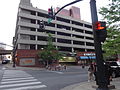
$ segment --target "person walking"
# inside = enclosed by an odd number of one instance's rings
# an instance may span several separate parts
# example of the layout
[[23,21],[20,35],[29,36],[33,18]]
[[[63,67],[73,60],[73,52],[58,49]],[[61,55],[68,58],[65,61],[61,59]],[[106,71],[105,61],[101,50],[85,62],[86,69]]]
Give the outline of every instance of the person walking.
[[92,81],[93,79],[94,81],[94,68],[93,64],[90,64],[88,68],[88,82]]
[[110,85],[110,81],[112,81],[112,70],[109,64],[110,63],[105,63],[104,68],[105,66],[105,76],[107,81],[107,85]]

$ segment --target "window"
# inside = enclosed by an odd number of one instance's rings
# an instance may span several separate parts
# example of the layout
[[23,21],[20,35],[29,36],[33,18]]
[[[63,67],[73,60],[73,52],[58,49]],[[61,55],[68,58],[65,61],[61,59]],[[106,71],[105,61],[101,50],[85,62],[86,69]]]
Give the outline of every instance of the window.
[[79,38],[84,39],[84,36],[75,35],[73,34],[74,39],[75,38]]
[[30,40],[30,36],[29,35],[21,34],[20,37],[20,39],[26,40]]
[[70,30],[70,27],[62,25],[57,24],[57,28],[58,28],[66,30]]
[[67,36],[71,37],[71,34],[61,32],[57,32],[57,35]]
[[43,45],[37,45],[37,49],[40,50],[44,49],[46,47]]
[[38,36],[38,41],[47,41],[47,37],[42,36]]
[[91,31],[85,31],[86,34],[93,34],[93,32]]
[[82,34],[84,30],[75,28],[72,28],[72,30],[76,32],[81,32]]
[[74,48],[74,51],[83,52],[86,50],[82,48]]
[[30,40],[35,40],[35,36],[34,35],[30,35]]
[[64,43],[71,44],[71,40],[61,39],[57,39],[57,42]]
[[90,37],[86,37],[86,39],[93,40],[94,40],[94,39]]
[[46,18],[49,18],[48,14],[46,14],[38,12],[38,16]]
[[31,22],[32,24],[36,24],[36,20],[35,19],[31,19]]
[[84,42],[78,41],[73,41],[73,44],[82,45],[84,45]]
[[36,31],[36,28],[30,28],[31,31]]
[[74,21],[72,21],[72,25],[73,24],[80,26],[83,26],[83,23],[78,22]]
[[70,47],[64,47],[58,46],[60,52],[61,51],[66,51],[71,52],[72,50],[72,48]]
[[57,20],[60,21],[68,23],[70,23],[70,20],[59,17],[57,17]]
[[30,49],[35,50],[35,45],[34,44],[30,44]]
[[31,15],[36,15],[36,12],[35,11],[31,11]]
[[86,42],[86,45],[89,46],[94,46],[94,43]]
[[85,24],[85,27],[90,28],[92,28],[92,25]]

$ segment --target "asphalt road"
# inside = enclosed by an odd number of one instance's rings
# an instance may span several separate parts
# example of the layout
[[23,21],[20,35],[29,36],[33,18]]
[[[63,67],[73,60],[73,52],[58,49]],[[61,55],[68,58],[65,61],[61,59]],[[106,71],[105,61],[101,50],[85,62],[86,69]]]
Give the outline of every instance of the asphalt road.
[[3,71],[3,66],[0,61],[0,81],[1,81],[4,70]]
[[[69,85],[78,83],[83,82],[87,80],[87,68],[83,69],[79,66],[69,66],[67,70],[57,71],[41,70],[12,70],[4,69],[2,65],[0,65],[0,80],[1,82],[0,86],[0,90],[5,90],[3,89],[8,90],[59,90]],[[19,88],[21,89],[18,89]]]
[[29,70],[25,71],[30,74],[34,77],[38,79],[40,81],[48,87],[41,89],[42,90],[59,90],[65,87],[66,86],[73,84],[74,84],[86,81],[87,79],[87,69],[82,69],[81,67],[77,66],[69,66],[67,70],[59,71],[47,71],[49,70],[45,71],[37,71],[39,70],[35,71],[29,71],[31,70],[27,71]]

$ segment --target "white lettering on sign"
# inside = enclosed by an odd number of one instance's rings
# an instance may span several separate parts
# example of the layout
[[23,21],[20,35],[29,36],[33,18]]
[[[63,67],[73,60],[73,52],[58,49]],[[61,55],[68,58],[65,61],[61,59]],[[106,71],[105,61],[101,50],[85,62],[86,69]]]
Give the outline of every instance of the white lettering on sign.
[[95,53],[84,53],[84,56],[95,56]]

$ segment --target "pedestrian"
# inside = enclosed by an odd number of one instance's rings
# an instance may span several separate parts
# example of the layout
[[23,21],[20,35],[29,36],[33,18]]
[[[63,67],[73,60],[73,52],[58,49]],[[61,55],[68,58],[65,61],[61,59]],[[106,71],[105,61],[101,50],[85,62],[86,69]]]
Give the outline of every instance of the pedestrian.
[[90,64],[88,68],[88,82],[91,82],[89,81],[94,80],[94,68],[93,64]]
[[83,70],[85,67],[85,65],[83,63],[82,66]]
[[65,70],[67,70],[67,67],[64,63],[63,68]]
[[104,68],[105,66],[105,76],[107,80],[107,84],[110,85],[110,81],[112,81],[112,69],[109,64],[110,63],[105,63]]

